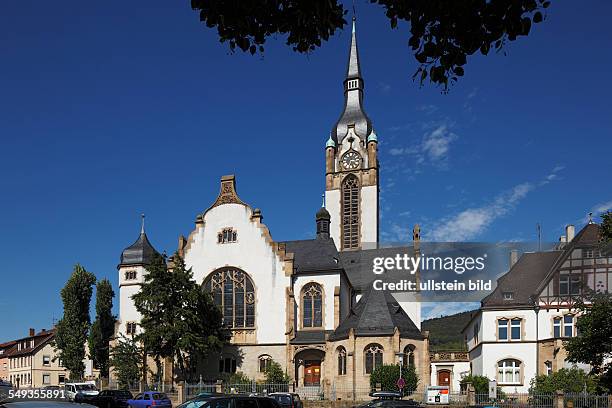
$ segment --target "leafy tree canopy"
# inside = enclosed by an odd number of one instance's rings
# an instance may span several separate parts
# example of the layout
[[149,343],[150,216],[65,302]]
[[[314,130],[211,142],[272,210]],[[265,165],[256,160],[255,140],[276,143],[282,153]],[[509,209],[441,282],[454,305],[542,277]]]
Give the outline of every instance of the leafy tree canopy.
[[56,326],[55,345],[58,352],[56,358],[61,360],[66,368],[70,371],[70,378],[74,380],[81,379],[84,373],[85,367],[84,362],[90,322],[89,307],[96,279],[94,275],[84,269],[81,265],[77,264],[65,286],[61,291],[61,296],[65,313]]
[[563,344],[568,354],[567,361],[589,364],[592,368],[591,374],[601,376],[601,386],[612,390],[612,294],[606,293],[604,294],[594,294],[589,297],[588,302],[578,302],[577,309],[581,312],[576,324],[580,335],[568,340]]
[[127,389],[132,385],[138,382],[140,377],[143,348],[132,338],[128,338],[122,335],[111,349],[110,356],[110,364],[112,367],[120,388]]
[[113,336],[116,319],[112,312],[113,303],[112,300],[115,295],[111,283],[106,278],[97,283],[96,288],[96,319],[92,325],[89,337],[89,343],[90,355],[100,370],[102,377],[107,378],[109,374],[109,343]]
[[280,365],[280,364],[275,361],[271,360],[266,368],[264,372],[266,378],[265,379],[267,384],[288,384],[290,378],[285,372]]
[[[529,34],[532,24],[543,22],[545,9],[550,5],[550,0],[370,0],[370,3],[382,6],[393,30],[402,22],[409,22],[410,30],[408,45],[419,65],[414,75],[422,84],[428,78],[433,83],[448,89],[449,81],[455,81],[463,75],[468,56],[478,53],[486,55],[492,50],[501,51],[508,42]],[[345,7],[340,0],[255,0],[245,1],[223,0],[191,0],[191,8],[198,12],[201,22],[210,28],[216,28],[219,39],[222,43],[228,42],[230,50],[239,49],[252,54],[263,53],[267,38],[279,34],[286,36],[286,44],[301,53],[312,52],[347,24]]]
[[554,393],[558,390],[562,390],[566,393],[579,393],[585,390],[589,393],[595,393],[597,384],[596,380],[579,368],[574,367],[570,369],[564,368],[549,375],[540,375],[532,379],[530,385],[530,394],[550,394]]
[[172,358],[177,364],[180,377],[184,378],[189,361],[195,361],[200,357],[204,357],[211,351],[218,350],[227,338],[222,328],[222,313],[213,301],[212,297],[193,281],[191,269],[186,269],[184,260],[176,253],[172,260],[172,270],[168,269],[165,258],[160,255],[155,256],[148,268],[140,292],[133,296],[136,308],[142,316],[140,325],[143,330],[138,337],[144,344],[147,354],[153,356],[158,363],[163,358]]
[[[372,389],[376,388],[379,383],[382,391],[399,391],[397,384],[399,378],[400,370],[399,364],[391,365],[384,364],[375,369],[370,376],[370,385]],[[402,366],[402,377],[405,381],[404,391],[412,391],[416,390],[419,380],[415,370],[415,366]]]
[[488,394],[489,390],[488,390],[490,379],[485,376],[473,375],[469,375],[461,379],[461,385],[466,385],[470,383],[473,385],[476,394]]

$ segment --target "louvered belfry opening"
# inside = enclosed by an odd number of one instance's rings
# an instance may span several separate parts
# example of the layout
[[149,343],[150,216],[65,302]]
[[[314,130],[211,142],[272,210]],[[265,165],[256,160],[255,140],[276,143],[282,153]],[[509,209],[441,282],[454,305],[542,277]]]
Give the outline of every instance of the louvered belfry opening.
[[356,176],[350,175],[344,179],[342,186],[342,245],[344,249],[359,248],[359,205],[360,201],[359,192],[359,182]]

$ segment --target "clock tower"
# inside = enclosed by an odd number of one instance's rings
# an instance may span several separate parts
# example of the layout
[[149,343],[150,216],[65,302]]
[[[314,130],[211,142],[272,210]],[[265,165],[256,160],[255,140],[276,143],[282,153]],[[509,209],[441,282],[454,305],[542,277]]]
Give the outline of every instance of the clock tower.
[[346,77],[343,82],[344,88],[344,109],[333,129],[326,144],[326,207],[331,216],[330,234],[339,250],[376,248],[378,241],[378,196],[379,192],[377,146],[378,141],[371,122],[363,108],[364,81],[361,75],[355,31],[355,18],[353,18],[352,33]]

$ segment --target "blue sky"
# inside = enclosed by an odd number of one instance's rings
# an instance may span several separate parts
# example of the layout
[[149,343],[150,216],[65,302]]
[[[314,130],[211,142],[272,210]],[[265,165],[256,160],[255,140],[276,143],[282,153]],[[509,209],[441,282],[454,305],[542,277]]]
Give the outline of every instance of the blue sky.
[[[261,211],[276,240],[301,239],[314,235],[314,218],[324,186],[324,143],[342,108],[342,85],[350,33],[348,28],[311,55],[297,55],[284,45],[283,38],[271,39],[263,57],[231,53],[215,39],[215,32],[202,26],[187,2],[168,1],[92,2],[50,2],[8,0],[0,5],[0,249],[1,253],[0,342],[27,334],[28,327],[47,328],[62,314],[59,292],[77,261],[98,276],[116,282],[120,251],[137,239],[141,211],[147,214],[147,234],[158,250],[174,251],[179,234],[189,234],[196,216],[216,198],[221,175],[236,173],[239,195]],[[534,240],[536,222],[543,224],[544,239],[556,241],[566,223],[582,224],[588,212],[612,207],[610,150],[612,146],[609,72],[612,4],[597,0],[582,8],[571,2],[554,2],[545,23],[535,26],[530,36],[511,43],[504,54],[469,58],[465,76],[446,96],[430,84],[421,88],[410,79],[417,66],[407,47],[407,27],[390,30],[381,8],[357,1],[360,56],[366,86],[365,107],[379,136],[381,168],[381,229],[384,240],[406,240],[414,223],[420,223],[425,238],[447,240]]]

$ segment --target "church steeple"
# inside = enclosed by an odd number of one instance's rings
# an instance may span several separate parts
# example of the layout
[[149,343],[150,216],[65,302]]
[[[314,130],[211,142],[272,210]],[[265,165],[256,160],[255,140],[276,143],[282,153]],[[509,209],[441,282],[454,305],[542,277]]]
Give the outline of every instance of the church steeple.
[[361,71],[356,34],[356,21],[353,17],[351,38],[347,66],[344,81],[344,106],[342,114],[332,129],[330,136],[325,146],[326,170],[326,211],[330,214],[329,233],[339,250],[350,250],[376,246],[378,241],[378,159],[377,154],[378,136],[373,132],[372,124],[363,107],[364,82]]
[[363,101],[364,81],[361,75],[359,56],[356,35],[356,20],[353,16],[351,40],[346,76],[343,82],[345,98],[343,112],[338,121],[332,130],[331,136],[333,141],[338,145],[347,134],[349,126],[355,126],[355,133],[365,142],[372,130],[372,125],[363,107]]

